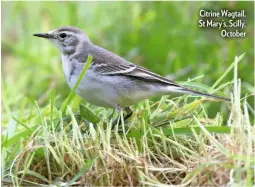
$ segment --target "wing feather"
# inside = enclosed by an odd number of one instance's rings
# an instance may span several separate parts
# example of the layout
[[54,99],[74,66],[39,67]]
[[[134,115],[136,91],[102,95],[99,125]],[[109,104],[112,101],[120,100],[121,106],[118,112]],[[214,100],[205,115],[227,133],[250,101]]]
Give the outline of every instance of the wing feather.
[[93,64],[92,66],[94,71],[95,71],[101,74],[106,75],[125,74],[132,71],[137,67],[131,64],[130,65],[120,64],[116,65],[112,64],[95,64],[95,65]]
[[142,67],[132,64],[107,64],[101,63],[99,64],[93,64],[93,70],[103,75],[119,75],[135,77],[140,79],[144,79],[146,81],[154,81],[171,85],[172,86],[182,87],[172,81],[167,79],[148,70]]

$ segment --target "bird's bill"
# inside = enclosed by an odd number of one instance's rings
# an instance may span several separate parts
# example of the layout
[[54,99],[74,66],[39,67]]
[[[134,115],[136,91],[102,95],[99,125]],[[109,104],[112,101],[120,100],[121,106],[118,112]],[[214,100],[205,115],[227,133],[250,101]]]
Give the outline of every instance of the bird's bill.
[[46,33],[40,33],[36,34],[33,34],[33,36],[35,36],[49,39],[51,36],[50,34]]

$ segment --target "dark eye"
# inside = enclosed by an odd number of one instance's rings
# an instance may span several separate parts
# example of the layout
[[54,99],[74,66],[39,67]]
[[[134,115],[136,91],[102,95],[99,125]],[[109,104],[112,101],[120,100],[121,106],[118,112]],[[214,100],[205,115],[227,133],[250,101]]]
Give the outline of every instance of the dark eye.
[[67,36],[66,33],[62,33],[59,35],[61,38],[65,38]]

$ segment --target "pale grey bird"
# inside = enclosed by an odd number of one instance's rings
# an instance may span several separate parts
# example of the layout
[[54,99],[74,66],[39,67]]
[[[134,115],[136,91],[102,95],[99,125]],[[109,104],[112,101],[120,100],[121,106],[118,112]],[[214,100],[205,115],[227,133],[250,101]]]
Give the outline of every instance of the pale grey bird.
[[62,64],[63,71],[67,82],[70,88],[73,88],[86,62],[88,55],[94,57],[90,66],[77,89],[77,94],[90,103],[98,106],[121,109],[124,108],[127,112],[125,119],[131,116],[132,112],[129,107],[142,100],[155,96],[160,96],[174,93],[185,93],[225,100],[229,100],[227,98],[200,92],[187,88],[152,72],[140,66],[131,63],[117,55],[92,43],[86,34],[78,28],[70,26],[65,26],[46,33],[34,34],[34,36],[46,38],[50,41],[57,47],[61,54]]

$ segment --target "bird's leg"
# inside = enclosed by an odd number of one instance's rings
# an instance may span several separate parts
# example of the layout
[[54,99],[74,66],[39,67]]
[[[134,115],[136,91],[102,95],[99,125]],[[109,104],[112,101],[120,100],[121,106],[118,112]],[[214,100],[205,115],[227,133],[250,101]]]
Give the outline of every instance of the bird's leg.
[[[124,110],[126,114],[124,116],[124,121],[131,117],[133,113],[131,109],[129,107],[125,107],[127,108],[124,108]],[[113,126],[111,127],[113,127],[118,124],[120,124],[121,119],[121,115],[120,114],[113,122]],[[119,115],[120,113],[122,109],[119,105],[115,108],[117,108]]]
[[112,124],[112,129],[115,125],[120,124],[121,116],[120,114],[122,109],[118,104],[116,107],[118,113],[119,113],[118,117],[114,120]]

